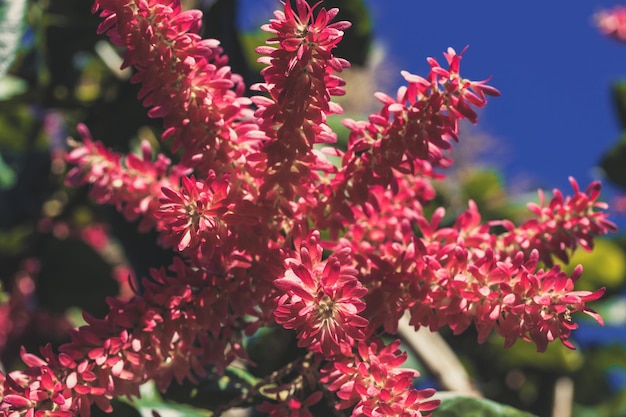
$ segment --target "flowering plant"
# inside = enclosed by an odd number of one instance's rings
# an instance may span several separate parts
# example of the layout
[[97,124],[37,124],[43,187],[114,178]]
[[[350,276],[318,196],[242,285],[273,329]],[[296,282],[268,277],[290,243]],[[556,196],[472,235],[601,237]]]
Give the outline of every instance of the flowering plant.
[[413,327],[435,330],[448,326],[456,335],[474,326],[482,343],[493,331],[503,337],[507,348],[520,339],[535,343],[540,352],[557,339],[570,348],[574,313],[583,312],[602,321],[586,304],[601,297],[603,291],[576,291],[573,286],[583,271],[579,267],[569,276],[553,260],[566,261],[574,248],[592,249],[594,237],[615,229],[599,200],[600,183],[593,183],[582,191],[573,178],[571,196],[556,190],[549,200],[540,192],[540,204],[528,204],[534,218],[518,226],[507,220],[483,221],[474,201],[450,224],[444,224],[445,208],[436,206],[435,184],[453,162],[448,152],[457,140],[460,120],[477,123],[477,110],[500,92],[483,81],[467,80],[460,75],[461,54],[449,49],[444,53],[445,65],[429,57],[430,72],[424,77],[403,71],[406,84],[394,97],[378,92],[381,109],[365,121],[343,120],[350,133],[346,150],[335,147],[336,135],[327,124],[327,117],[343,111],[330,97],[344,94],[344,81],[337,75],[350,64],[332,53],[350,24],[335,20],[338,11],[298,0],[286,3],[262,29],[272,34],[266,45],[258,48],[264,81],[251,87],[260,94],[246,98],[242,77],[232,73],[218,41],[199,37],[201,12],[183,9],[178,0],[94,0],[92,11],[103,19],[97,31],[126,51],[123,66],[135,68],[130,82],[141,84],[139,95],[150,117],[163,119],[163,141],[170,141],[176,158],[153,154],[149,142],[142,143],[140,154],[119,155],[92,138],[86,125],[78,126],[81,142],[65,157],[72,167],[65,180],[71,187],[89,186],[90,196],[100,204],[112,205],[143,231],[156,230],[159,244],[177,254],[169,268],[154,269],[136,285],[131,299],[108,299],[109,313],[102,319],[85,314],[86,325],[71,331],[71,341],[57,348],[42,347],[40,356],[22,350],[25,368],[0,374],[0,410],[8,416],[90,416],[92,403],[109,412],[112,398],[139,396],[140,385],[151,380],[164,392],[173,382],[199,382],[211,372],[222,376],[233,363],[253,366],[245,341],[262,327],[279,326],[294,331],[301,354],[296,360],[247,388],[232,402],[214,411],[218,414],[233,406],[253,404],[270,415],[309,416],[323,398],[336,410],[349,410],[353,416],[418,416],[430,413],[439,403],[432,389],[414,389],[415,370],[400,367],[406,359],[399,342],[385,337],[397,335],[399,322],[406,316]]

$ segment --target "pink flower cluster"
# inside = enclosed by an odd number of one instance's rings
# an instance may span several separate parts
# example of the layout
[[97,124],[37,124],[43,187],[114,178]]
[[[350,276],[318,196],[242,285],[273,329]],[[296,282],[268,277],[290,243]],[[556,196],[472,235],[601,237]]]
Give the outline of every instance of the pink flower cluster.
[[319,243],[319,232],[314,232],[308,238],[306,242],[302,242],[297,254],[298,259],[286,259],[287,268],[283,277],[274,281],[275,285],[285,294],[279,299],[275,314],[276,322],[289,329],[296,329],[298,333],[299,345],[315,352],[319,352],[329,358],[338,355],[350,355],[356,342],[366,339],[362,329],[368,326],[368,321],[357,314],[364,310],[365,305],[361,299],[368,293],[357,277],[357,271],[353,268],[348,248],[334,252],[327,260],[322,260],[322,248]]
[[100,142],[94,142],[86,126],[79,125],[78,130],[82,137],[82,145],[69,152],[66,157],[67,161],[76,166],[69,171],[66,177],[66,184],[75,187],[91,184],[90,195],[97,203],[115,205],[128,221],[141,220],[139,227],[143,232],[158,226],[155,213],[160,207],[158,199],[161,187],[166,187],[179,183],[181,175],[188,171],[180,171],[175,167],[171,169],[171,161],[163,155],[159,154],[156,160],[152,161],[152,150],[148,142],[142,142],[142,156],[131,154],[123,156],[106,149]]
[[[290,394],[259,406],[261,410],[280,416],[311,416],[310,410],[326,392],[337,409],[352,409],[352,415],[420,417],[437,407],[432,390],[414,390],[415,371],[399,368],[405,358],[398,341],[384,345],[380,332],[396,335],[400,317],[408,313],[414,326],[437,329],[448,325],[457,334],[474,324],[482,343],[494,330],[510,345],[520,338],[535,342],[539,351],[558,338],[568,346],[575,312],[585,312],[601,320],[587,305],[603,293],[573,290],[580,268],[571,277],[552,265],[553,255],[564,260],[578,246],[591,250],[593,238],[615,229],[598,201],[599,185],[594,183],[583,193],[572,179],[573,196],[565,197],[557,190],[550,202],[529,206],[534,218],[517,227],[508,221],[483,222],[473,201],[452,225],[442,225],[445,209],[425,210],[437,197],[433,182],[442,178],[444,169],[453,163],[447,152],[458,139],[459,120],[477,121],[477,110],[499,92],[484,81],[471,81],[460,76],[461,55],[450,49],[445,53],[445,66],[429,57],[430,72],[425,78],[403,71],[408,86],[400,88],[395,98],[379,93],[382,109],[364,121],[344,120],[351,133],[346,151],[330,146],[336,139],[325,118],[342,110],[330,97],[343,94],[343,81],[336,75],[350,64],[332,54],[349,22],[333,22],[338,10],[308,5],[304,0],[288,1],[264,29],[272,34],[267,46],[259,48],[265,82],[254,87],[265,94],[246,99],[240,77],[231,73],[217,41],[203,39],[198,35],[201,15],[196,11],[183,12],[178,0],[95,0],[93,9],[104,19],[98,30],[127,50],[124,63],[137,69],[132,81],[143,85],[139,95],[151,116],[163,118],[164,138],[183,154],[177,163],[159,154],[154,161],[146,144],[140,156],[115,154],[91,139],[85,127],[80,127],[83,142],[66,156],[73,167],[66,179],[71,186],[88,185],[96,202],[115,205],[129,220],[141,219],[141,230],[156,229],[161,244],[179,255],[167,270],[155,270],[143,280],[143,291],[129,300],[109,300],[110,312],[102,319],[87,317],[87,325],[71,332],[72,341],[55,351],[43,347],[43,359],[23,351],[26,368],[1,375],[0,410],[10,417],[89,416],[92,403],[109,412],[111,398],[138,395],[137,386],[151,379],[164,391],[173,379],[195,381],[211,368],[221,372],[236,359],[249,363],[242,340],[262,327],[279,325],[294,332],[308,359],[300,362],[302,377],[284,381],[287,372],[266,383],[283,388]],[[326,156],[338,156],[341,161],[336,167]]]
[[424,411],[428,412],[436,408],[439,402],[428,398],[434,394],[434,390],[428,389],[419,391],[411,388],[413,379],[419,375],[415,370],[398,368],[406,359],[406,353],[401,353],[399,349],[401,342],[397,341],[385,346],[379,340],[370,344],[359,342],[354,357],[349,360],[337,361],[327,366],[322,370],[324,382],[329,384],[329,389],[336,391],[340,401],[337,407],[342,408],[354,407],[353,415],[364,415],[369,417],[380,416],[397,416],[401,417],[416,416],[421,416]]

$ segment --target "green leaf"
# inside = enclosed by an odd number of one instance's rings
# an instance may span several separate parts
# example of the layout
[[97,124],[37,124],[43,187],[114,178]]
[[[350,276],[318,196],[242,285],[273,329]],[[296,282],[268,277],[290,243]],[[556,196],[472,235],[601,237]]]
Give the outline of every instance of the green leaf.
[[588,251],[581,248],[577,249],[570,258],[568,265],[562,265],[566,272],[571,273],[578,264],[583,265],[583,274],[576,284],[577,290],[587,290],[592,291],[604,286],[610,289],[617,289],[622,286],[626,277],[626,260],[624,256],[624,252],[620,246],[613,242],[605,239],[599,239],[594,242],[594,247],[593,251]]
[[257,59],[261,56],[256,52],[256,48],[262,45],[265,45],[266,41],[271,37],[269,33],[259,30],[258,31],[238,34],[239,40],[241,42],[245,59],[252,70],[259,71],[267,65],[258,62]]
[[140,387],[141,397],[130,400],[123,398],[119,399],[126,402],[140,412],[143,417],[151,416],[153,411],[158,412],[160,416],[175,417],[210,417],[213,413],[209,410],[203,409],[184,404],[175,403],[164,401],[158,391],[155,384],[152,381],[145,384]]
[[7,75],[0,79],[0,100],[7,100],[15,96],[23,93],[27,91],[28,87],[27,82],[20,78],[9,75]]
[[226,375],[233,380],[239,379],[239,386],[243,381],[250,386],[253,386],[259,383],[261,379],[256,377],[246,370],[238,367],[232,366],[228,366]]
[[0,152],[0,190],[6,190],[12,188],[16,184],[17,180],[17,175],[13,169],[8,165],[7,165],[2,157],[2,155]]
[[440,406],[432,413],[432,417],[535,417],[534,415],[487,399],[479,398],[469,397],[447,392],[438,392],[435,397],[442,400]]
[[498,364],[501,368],[515,368],[528,367],[545,371],[568,372],[578,370],[584,363],[584,357],[579,350],[573,350],[569,349],[559,342],[550,343],[545,352],[538,352],[535,344],[523,341],[519,341],[509,348],[504,348],[500,337],[494,334],[489,340],[487,347],[493,354],[494,359],[494,364]]
[[[481,209],[481,215],[484,220],[499,219],[506,218],[514,221],[528,214],[525,203],[523,205],[517,204],[509,199],[503,184],[503,180],[501,174],[496,170],[478,168],[480,169],[464,170],[460,177],[463,192],[462,201],[473,200]],[[465,210],[466,204],[461,208]]]
[[481,202],[487,203],[491,200],[504,198],[504,190],[502,186],[502,181],[499,173],[494,170],[478,170],[470,172],[463,178],[464,182],[463,186],[468,197],[476,201],[479,206]]
[[618,345],[612,345],[614,346],[609,346],[597,351],[593,355],[594,365],[600,368],[605,370],[609,370],[610,368],[617,367],[626,369],[626,348],[622,346]]
[[27,6],[27,0],[0,0],[0,78],[4,76],[7,72],[14,59],[20,43],[24,28]]
[[621,417],[626,416],[626,391],[623,391],[613,396],[607,401],[590,406],[581,405],[575,403],[573,409],[572,417]]
[[202,378],[196,383],[186,380],[181,383],[173,382],[162,395],[162,401],[172,403],[182,404],[199,409],[216,409],[232,401],[237,400],[259,383],[262,380],[254,376],[244,369],[234,366],[228,366],[223,376],[212,372],[208,375]]

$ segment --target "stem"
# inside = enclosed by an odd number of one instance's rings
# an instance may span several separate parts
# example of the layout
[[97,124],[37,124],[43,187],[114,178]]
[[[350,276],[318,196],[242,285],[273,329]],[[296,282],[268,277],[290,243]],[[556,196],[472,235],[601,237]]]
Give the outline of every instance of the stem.
[[310,362],[314,355],[314,352],[308,352],[307,354],[294,360],[283,367],[275,371],[247,390],[242,390],[240,396],[217,408],[211,417],[218,417],[228,410],[232,408],[243,404],[250,399],[261,392],[262,388],[270,384],[275,383],[296,369],[296,367],[301,367],[306,363]]
[[574,384],[571,378],[563,376],[556,380],[554,390],[554,400],[552,412],[552,417],[570,417],[572,414],[572,405],[574,397]]
[[475,397],[483,397],[483,395],[476,387],[457,356],[441,336],[439,333],[430,331],[423,327],[416,331],[409,323],[409,317],[406,313],[400,320],[398,326],[398,333],[413,351],[420,359],[428,370],[444,389]]

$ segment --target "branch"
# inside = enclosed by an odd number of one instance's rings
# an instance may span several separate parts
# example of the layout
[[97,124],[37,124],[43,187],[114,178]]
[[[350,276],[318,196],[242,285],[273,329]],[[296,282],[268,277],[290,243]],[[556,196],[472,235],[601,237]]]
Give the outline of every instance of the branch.
[[443,389],[457,392],[466,395],[476,397],[483,397],[482,393],[478,390],[463,366],[459,359],[439,333],[429,331],[428,328],[423,327],[416,331],[409,323],[410,317],[406,313],[400,320],[398,326],[398,333],[424,364],[428,370],[439,382]]

